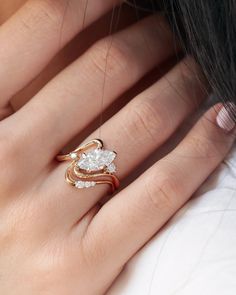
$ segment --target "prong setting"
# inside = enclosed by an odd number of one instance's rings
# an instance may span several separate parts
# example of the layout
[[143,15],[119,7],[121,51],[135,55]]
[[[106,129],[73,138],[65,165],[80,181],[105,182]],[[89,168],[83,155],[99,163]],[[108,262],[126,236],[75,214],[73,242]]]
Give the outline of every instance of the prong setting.
[[113,193],[119,186],[119,180],[114,174],[116,171],[116,166],[113,162],[117,156],[116,152],[105,149],[101,140],[96,139],[89,142],[81,146],[80,146],[70,153],[66,155],[58,155],[58,161],[71,161],[71,165],[67,168],[65,176],[66,181],[71,185],[79,189],[86,188],[90,188],[95,186],[98,184],[107,184],[111,186]]

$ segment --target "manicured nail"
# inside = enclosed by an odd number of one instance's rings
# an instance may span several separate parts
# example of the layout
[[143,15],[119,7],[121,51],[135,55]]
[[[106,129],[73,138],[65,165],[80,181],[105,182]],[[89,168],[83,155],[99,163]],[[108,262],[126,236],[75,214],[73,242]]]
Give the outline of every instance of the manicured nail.
[[233,130],[236,124],[235,115],[236,117],[236,108],[235,104],[231,103],[229,103],[222,107],[218,114],[216,118],[216,123],[217,121],[218,126],[227,132],[229,132]]

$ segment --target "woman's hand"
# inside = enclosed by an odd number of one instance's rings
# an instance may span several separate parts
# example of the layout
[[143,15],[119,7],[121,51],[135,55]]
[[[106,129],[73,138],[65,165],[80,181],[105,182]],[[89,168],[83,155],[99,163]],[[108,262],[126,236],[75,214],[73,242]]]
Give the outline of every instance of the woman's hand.
[[[10,98],[36,76],[41,69],[47,64],[58,48],[56,32],[66,1],[33,0],[0,28],[0,75],[2,120],[0,126],[0,161],[1,165],[0,208],[1,215],[0,238],[0,293],[8,295],[67,294],[91,295],[104,294],[127,262],[168,220],[187,200],[222,160],[232,145],[234,138],[231,131],[234,127],[225,109],[219,104],[205,114],[176,148],[155,164],[134,182],[109,200],[101,207],[98,203],[107,193],[107,187],[102,186],[81,190],[71,187],[63,180],[67,164],[60,164],[55,161],[56,154],[75,136],[81,133],[99,115],[105,70],[106,84],[104,98],[104,107],[108,106],[153,68],[175,55],[171,34],[161,16],[152,16],[114,35],[97,42],[83,55],[51,81],[19,111],[10,115]],[[96,138],[101,130],[102,138],[109,149],[117,151],[118,176],[122,181],[154,151],[169,138],[187,117],[194,111],[205,96],[204,88],[196,77],[197,68],[189,57],[178,63],[158,81],[134,98],[86,140]],[[82,16],[78,15],[79,9],[86,1],[75,0],[70,2],[69,15],[64,25],[65,34],[62,40],[63,46],[79,31],[77,17],[81,22]],[[114,1],[97,1],[89,2],[87,24],[91,23],[112,7]]]

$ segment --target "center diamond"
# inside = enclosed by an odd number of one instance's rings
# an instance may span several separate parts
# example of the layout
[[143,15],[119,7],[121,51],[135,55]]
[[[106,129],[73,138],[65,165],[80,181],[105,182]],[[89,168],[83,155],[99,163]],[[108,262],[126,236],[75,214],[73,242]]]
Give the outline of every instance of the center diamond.
[[81,169],[90,171],[94,171],[104,169],[104,168],[109,166],[114,160],[116,157],[116,153],[112,151],[99,149],[96,149],[82,155],[81,159],[77,162],[77,166]]

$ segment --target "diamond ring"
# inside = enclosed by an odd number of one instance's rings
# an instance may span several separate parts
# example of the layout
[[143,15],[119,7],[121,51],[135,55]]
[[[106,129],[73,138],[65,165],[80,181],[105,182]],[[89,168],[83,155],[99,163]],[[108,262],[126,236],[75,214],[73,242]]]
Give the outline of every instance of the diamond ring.
[[70,153],[65,155],[58,155],[57,158],[58,161],[69,161],[71,162],[69,166],[66,171],[65,178],[68,183],[73,186],[79,189],[93,187],[99,184],[110,184],[113,193],[119,186],[119,180],[114,174],[116,171],[116,167],[113,161],[114,161],[117,155],[116,152],[104,149],[103,143],[100,139],[95,139],[81,146],[80,146]]

